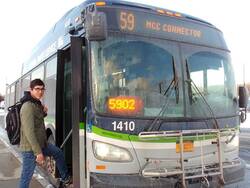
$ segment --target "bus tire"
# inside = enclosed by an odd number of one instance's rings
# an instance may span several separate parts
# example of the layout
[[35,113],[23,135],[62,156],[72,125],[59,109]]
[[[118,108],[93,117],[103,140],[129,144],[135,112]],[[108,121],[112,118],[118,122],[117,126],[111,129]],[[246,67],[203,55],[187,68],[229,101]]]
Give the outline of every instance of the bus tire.
[[55,140],[53,134],[51,133],[48,137],[47,139],[48,143],[55,145]]
[[[46,156],[45,160],[46,162],[46,171],[55,178],[56,176],[56,163],[52,156]],[[47,142],[48,140],[48,143],[55,145],[55,140],[53,134],[50,134],[48,137]]]

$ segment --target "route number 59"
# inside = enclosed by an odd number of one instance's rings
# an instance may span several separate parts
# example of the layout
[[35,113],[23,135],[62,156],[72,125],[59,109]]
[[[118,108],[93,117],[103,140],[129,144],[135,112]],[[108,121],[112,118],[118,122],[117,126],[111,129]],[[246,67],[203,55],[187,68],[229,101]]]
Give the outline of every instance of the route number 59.
[[135,19],[134,14],[121,11],[120,14],[120,27],[122,30],[126,30],[133,31],[135,26]]

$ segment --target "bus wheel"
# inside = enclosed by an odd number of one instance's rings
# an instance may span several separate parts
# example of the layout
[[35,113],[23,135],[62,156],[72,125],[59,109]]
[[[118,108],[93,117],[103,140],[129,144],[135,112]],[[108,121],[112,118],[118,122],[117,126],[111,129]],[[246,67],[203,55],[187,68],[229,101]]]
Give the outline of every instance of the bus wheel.
[[[46,156],[46,171],[50,174],[55,178],[56,172],[56,164],[54,159],[52,158],[54,157]],[[48,143],[55,145],[55,140],[52,134],[50,134],[48,138]]]
[[202,177],[200,182],[201,184],[201,186],[199,187],[204,188],[209,188],[210,186],[209,179],[208,181],[207,177]]
[[54,177],[55,177],[56,170],[55,161],[53,158],[54,157],[48,157],[47,155],[46,160],[46,171]]
[[183,188],[182,183],[183,182],[178,181],[177,183],[176,181],[175,188]]

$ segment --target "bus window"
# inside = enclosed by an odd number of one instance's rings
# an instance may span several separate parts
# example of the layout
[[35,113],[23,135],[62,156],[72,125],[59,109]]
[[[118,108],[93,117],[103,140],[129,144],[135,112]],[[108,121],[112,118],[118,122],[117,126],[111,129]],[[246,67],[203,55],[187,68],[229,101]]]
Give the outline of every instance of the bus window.
[[50,118],[53,123],[55,122],[55,110],[56,92],[56,75],[57,63],[56,58],[53,58],[46,64],[45,81],[46,92],[44,98],[45,105],[48,107],[48,114],[47,118]]
[[19,101],[20,99],[20,83],[18,80],[15,85],[15,92],[16,90],[15,95],[15,102]]
[[37,69],[32,72],[31,76],[31,80],[38,79],[44,80],[44,66],[43,65],[41,66]]
[[10,106],[13,105],[14,105],[15,101],[15,85],[12,85],[10,89],[10,99],[9,103],[10,101]]
[[[166,95],[167,88],[172,84],[174,76],[174,64],[177,65],[178,61],[176,60],[177,48],[173,42],[154,39],[149,39],[145,40],[142,38],[120,36],[114,35],[114,37],[109,37],[109,39],[102,43],[93,43],[92,53],[93,89],[96,108],[99,112],[116,114],[117,115],[124,115],[152,117],[160,113],[167,102],[167,107],[162,114],[163,117],[183,117],[182,89],[179,87],[180,94],[177,96],[181,98],[177,103],[176,98],[177,93],[170,89]],[[118,110],[115,112],[111,112],[110,108]],[[123,99],[117,98],[122,96]]]
[[[232,68],[230,61],[226,52],[221,52],[207,49],[207,51],[196,51],[187,57],[188,69],[189,69],[190,77],[195,84],[199,90],[204,96],[207,102],[212,108],[213,112],[216,116],[235,115],[236,104],[234,99],[236,98],[235,83],[233,75]],[[192,117],[204,117],[213,115],[209,111],[207,106],[194,88],[193,88],[188,92],[192,92],[192,99],[191,99],[189,112]],[[201,108],[204,110],[196,110]]]
[[30,79],[30,75],[27,76],[23,78],[22,77],[21,83],[22,81],[21,85],[22,83],[21,90],[21,96],[25,95],[24,94],[24,91],[28,91],[29,89]]
[[5,103],[6,107],[9,107],[10,105],[9,101],[10,95],[10,86],[8,86],[6,90]]

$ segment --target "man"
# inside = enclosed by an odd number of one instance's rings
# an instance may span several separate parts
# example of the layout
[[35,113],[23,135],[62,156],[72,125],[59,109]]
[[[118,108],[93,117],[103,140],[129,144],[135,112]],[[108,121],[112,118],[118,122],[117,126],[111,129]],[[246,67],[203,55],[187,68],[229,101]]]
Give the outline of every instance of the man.
[[45,164],[45,156],[52,156],[55,160],[64,186],[71,184],[71,178],[68,173],[68,171],[64,159],[62,151],[54,145],[48,143],[46,133],[44,122],[44,118],[47,114],[47,107],[43,106],[40,101],[44,94],[45,89],[45,85],[42,80],[38,79],[30,81],[30,91],[25,93],[25,96],[20,100],[23,104],[20,111],[21,127],[21,133],[20,148],[22,152],[23,162],[22,167],[22,171],[20,181],[20,188],[28,188],[33,175],[36,164],[43,165]]

